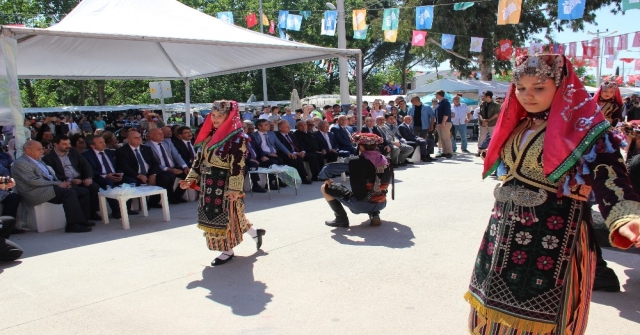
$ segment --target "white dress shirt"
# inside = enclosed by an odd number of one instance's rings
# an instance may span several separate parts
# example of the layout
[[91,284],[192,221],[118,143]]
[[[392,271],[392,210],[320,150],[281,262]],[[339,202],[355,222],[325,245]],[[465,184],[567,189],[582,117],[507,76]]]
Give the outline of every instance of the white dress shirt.
[[[106,177],[107,172],[106,171],[106,167],[104,166],[104,162],[103,162],[101,152],[94,149],[93,150],[95,153],[101,166],[101,175],[102,177]],[[111,170],[111,171],[115,172],[115,169],[106,153],[105,154],[106,160]]]
[[[160,161],[161,165],[166,165],[165,162],[160,146],[162,146],[162,142],[158,143],[153,141],[149,141],[154,145],[152,147],[154,151],[155,151],[159,161]],[[163,146],[169,165],[164,167],[163,170],[164,171],[175,166],[173,159],[170,154],[171,151],[169,150],[164,146]]]
[[322,132],[321,133],[322,135],[325,139],[328,145],[328,149],[331,150],[333,149],[331,143],[330,139],[328,135],[328,133]]
[[455,125],[462,125],[466,124],[466,119],[468,112],[469,114],[469,109],[467,105],[461,102],[459,106],[455,106],[455,104],[451,104],[451,112],[456,114],[451,118],[451,122]]
[[[149,171],[149,166],[148,162],[146,162],[143,155],[142,156],[142,152],[139,147],[134,147],[130,145],[130,147],[132,150],[137,160],[136,149],[140,154],[140,158],[141,156],[144,165],[147,172]],[[138,163],[138,173],[141,173],[140,168]]]
[[267,154],[274,153],[269,146],[267,140],[267,134],[262,132],[258,132],[262,140],[261,147],[261,148],[265,154]]

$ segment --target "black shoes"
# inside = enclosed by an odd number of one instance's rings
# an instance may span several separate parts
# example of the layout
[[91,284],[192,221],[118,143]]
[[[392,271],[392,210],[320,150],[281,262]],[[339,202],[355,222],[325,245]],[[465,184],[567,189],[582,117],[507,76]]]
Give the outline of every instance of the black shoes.
[[325,221],[325,225],[333,227],[342,227],[344,228],[349,227],[349,222],[347,214],[342,205],[339,201],[335,199],[327,202],[333,211],[336,219],[329,221]]
[[163,206],[159,203],[155,203],[157,204],[148,204],[148,207],[151,208],[163,208]]
[[88,221],[84,221],[86,222],[82,222],[78,223],[79,225],[87,227],[92,227],[96,225],[94,222]]
[[262,236],[264,236],[266,232],[264,229],[257,229],[257,236],[253,239],[257,242],[256,243],[257,250],[260,250],[263,241],[262,240]]
[[462,150],[462,153],[469,154],[470,154],[470,151],[466,150]]
[[451,154],[447,154],[445,155],[444,156],[444,157],[449,159],[453,158],[453,155]]
[[620,292],[620,285],[619,280],[617,276],[613,270],[607,267],[597,268],[596,270],[594,283],[593,288],[594,291],[615,292]]
[[371,226],[380,226],[381,224],[381,219],[379,215],[379,212],[375,212],[373,213],[369,213],[370,223]]
[[90,215],[89,220],[101,221],[102,219],[102,217],[94,213]]
[[231,260],[231,259],[235,257],[235,255],[233,254],[231,255],[226,255],[229,256],[229,257],[225,259],[217,258],[214,259],[211,263],[212,266],[219,266],[224,264]]
[[[280,187],[284,187],[281,183],[279,188],[279,186],[275,183],[271,183],[270,188],[269,186],[270,190],[279,190]],[[265,187],[262,189],[266,189],[267,188],[266,184]]]
[[140,214],[139,211],[129,210],[127,212],[128,215],[138,215]]
[[71,225],[67,225],[65,228],[65,232],[70,233],[78,233],[89,232],[93,229],[79,224],[73,224]]
[[252,192],[257,193],[267,193],[267,190],[263,188],[256,184],[252,187]]
[[423,159],[421,159],[421,162],[433,162],[438,160],[435,158],[433,158],[429,156],[428,156]]
[[312,181],[311,181],[304,179],[302,180],[302,184],[312,184]]

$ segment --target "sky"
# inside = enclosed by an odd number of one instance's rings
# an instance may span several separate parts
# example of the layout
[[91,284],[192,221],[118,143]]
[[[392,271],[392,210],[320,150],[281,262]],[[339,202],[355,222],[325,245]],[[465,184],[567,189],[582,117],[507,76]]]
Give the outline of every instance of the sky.
[[[640,30],[640,10],[636,9],[628,11],[623,15],[622,13],[615,14],[611,13],[611,9],[615,6],[606,6],[596,12],[596,24],[585,24],[584,30],[575,32],[567,30],[553,34],[554,39],[559,43],[563,43],[578,42],[577,53],[581,54],[582,48],[579,42],[586,40],[590,40],[595,37],[586,33],[591,32],[595,33],[598,29],[602,33],[608,29],[610,33],[617,31],[613,36],[625,33],[632,33]],[[621,51],[618,56],[620,58],[640,58],[640,48],[631,48],[631,43],[633,39],[633,33],[628,36],[630,50],[626,51]],[[623,61],[615,60],[613,69],[607,69],[603,59],[601,70],[602,74],[613,74],[617,65],[622,71]],[[640,74],[640,71],[633,71],[633,63],[625,64],[625,76],[632,74]],[[541,39],[546,41],[544,34],[533,35],[532,39]],[[449,69],[448,62],[440,69]],[[595,67],[588,72],[595,75]],[[419,70],[433,71],[433,69],[424,68]],[[608,34],[606,33],[600,36]]]

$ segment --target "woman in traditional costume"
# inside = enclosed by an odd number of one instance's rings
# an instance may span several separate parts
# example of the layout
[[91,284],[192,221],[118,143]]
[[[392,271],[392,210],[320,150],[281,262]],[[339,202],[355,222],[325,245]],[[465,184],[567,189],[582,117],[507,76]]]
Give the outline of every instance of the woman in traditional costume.
[[617,83],[613,81],[604,81],[600,86],[594,95],[594,99],[600,108],[606,119],[611,125],[615,127],[617,123],[624,120],[622,113],[624,105],[620,90]]
[[593,188],[601,212],[610,231],[610,243],[618,248],[640,247],[640,198],[631,188],[619,148],[621,141],[578,79],[571,64],[562,55],[537,55],[519,57],[513,72],[513,82],[503,107],[485,159],[483,177],[488,177],[495,169],[505,180],[493,190],[496,201],[492,216],[480,246],[466,299],[471,305],[468,330],[473,334],[545,335],[585,334],[596,260],[596,249],[591,224],[591,212],[587,197]]
[[180,182],[180,187],[185,189],[190,187],[200,190],[198,213],[198,228],[203,229],[208,249],[223,252],[210,263],[214,266],[225,264],[234,257],[233,248],[242,242],[244,233],[248,233],[255,241],[259,250],[265,230],[261,229],[255,230],[245,216],[243,194],[245,158],[247,150],[247,140],[242,132],[242,126],[236,101],[222,101],[215,103],[211,112],[206,118],[195,142],[195,147],[200,147],[191,169],[185,180]]

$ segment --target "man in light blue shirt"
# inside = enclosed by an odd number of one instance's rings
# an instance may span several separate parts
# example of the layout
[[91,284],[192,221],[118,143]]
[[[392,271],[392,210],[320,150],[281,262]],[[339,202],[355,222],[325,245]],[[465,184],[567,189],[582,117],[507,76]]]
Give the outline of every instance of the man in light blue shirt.
[[281,118],[282,120],[286,120],[289,124],[292,129],[295,129],[296,124],[297,120],[296,119],[296,115],[293,115],[290,107],[285,107],[285,113]]

